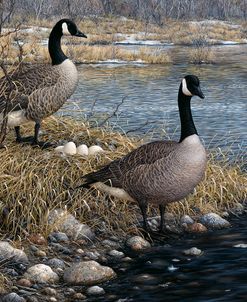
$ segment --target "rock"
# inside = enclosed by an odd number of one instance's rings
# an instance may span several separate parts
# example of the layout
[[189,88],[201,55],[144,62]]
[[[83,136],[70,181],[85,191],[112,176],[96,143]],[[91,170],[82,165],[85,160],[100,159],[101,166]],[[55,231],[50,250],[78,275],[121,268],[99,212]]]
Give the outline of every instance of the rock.
[[63,149],[63,153],[67,155],[75,155],[77,151],[76,148],[76,146],[74,142],[69,142],[65,144]]
[[32,266],[28,269],[24,275],[24,279],[25,278],[35,283],[53,283],[58,281],[59,279],[58,275],[48,266],[44,264],[37,264],[33,266]]
[[247,248],[247,244],[243,243],[238,244],[234,245],[234,247],[239,248]]
[[103,240],[102,243],[104,246],[109,247],[115,248],[119,248],[120,246],[118,242],[115,242],[111,240],[105,239],[107,240]]
[[108,252],[108,255],[114,258],[119,259],[124,257],[125,255],[123,252],[115,250],[112,250]]
[[87,297],[81,293],[75,293],[73,296],[73,301],[76,300],[85,300]]
[[42,257],[46,257],[46,252],[45,252],[41,250],[37,250],[34,254],[36,255],[34,256]]
[[58,268],[64,269],[65,268],[65,264],[63,260],[56,258],[51,258],[53,259],[49,259],[47,262],[47,265],[57,269]]
[[44,295],[52,296],[56,296],[57,295],[57,291],[53,288],[49,287],[46,287],[42,289],[42,293],[46,294]]
[[38,233],[36,234],[32,234],[27,238],[33,243],[39,245],[45,245],[47,244],[47,240],[44,237],[44,236]]
[[31,281],[27,279],[23,278],[21,280],[20,278],[17,282],[18,285],[26,287],[31,287],[32,285]]
[[91,252],[92,251],[88,251],[83,254],[87,257],[89,258],[87,259],[93,260],[97,260],[98,259],[100,255],[97,251]]
[[54,297],[50,297],[49,301],[53,302],[57,302],[57,299]]
[[10,293],[3,297],[2,302],[26,302],[26,300],[22,297],[21,297],[17,294],[13,292],[11,293]]
[[65,233],[61,232],[54,232],[50,234],[52,237],[53,238],[55,238],[56,242],[69,242],[69,238],[68,237]]
[[60,244],[61,243],[57,243],[51,242],[53,243],[50,243],[49,247],[51,247],[55,249],[57,251],[62,253],[66,255],[70,255],[72,254],[72,250],[69,248]]
[[93,240],[95,236],[94,232],[92,231],[90,227],[86,225],[79,222],[73,215],[62,209],[54,209],[49,213],[48,222],[50,225],[54,225],[59,230],[66,233],[68,237],[72,239],[73,240],[84,239]]
[[76,253],[80,255],[82,255],[86,252],[84,250],[79,248],[79,249],[76,250]]
[[103,288],[98,286],[92,286],[87,289],[87,293],[88,295],[92,295],[96,296],[105,294],[105,292]]
[[242,215],[244,213],[245,209],[245,208],[241,203],[237,203],[232,210],[232,213],[236,215]]
[[27,302],[40,302],[40,301],[37,297],[33,296],[28,296],[27,298],[26,296]]
[[183,251],[184,254],[187,255],[197,256],[202,254],[202,251],[199,249],[195,247],[193,247],[189,249]]
[[203,215],[200,220],[201,223],[207,227],[213,229],[220,229],[225,228],[230,226],[230,223],[226,220],[218,215],[219,214],[213,213],[210,213]]
[[181,225],[184,224],[185,224],[189,225],[194,223],[194,220],[188,215],[184,215],[182,216],[180,221]]
[[4,241],[0,241],[0,261],[3,260],[8,260],[8,259],[18,263],[28,263],[28,259],[27,256],[24,251],[15,248],[11,246],[8,242]]
[[187,225],[186,223],[185,231],[187,231],[189,233],[202,233],[207,232],[207,228],[203,225],[200,223],[195,222],[195,223]]
[[151,247],[150,243],[141,237],[139,236],[134,236],[130,238],[126,241],[126,246],[128,247],[132,250],[138,252],[138,251],[142,251],[146,249]]
[[116,276],[115,272],[110,268],[105,266],[101,266],[100,264],[95,261],[82,261],[78,263],[75,263],[69,268],[65,270],[64,275],[64,281],[70,284],[91,285],[92,285],[106,281],[111,279]]

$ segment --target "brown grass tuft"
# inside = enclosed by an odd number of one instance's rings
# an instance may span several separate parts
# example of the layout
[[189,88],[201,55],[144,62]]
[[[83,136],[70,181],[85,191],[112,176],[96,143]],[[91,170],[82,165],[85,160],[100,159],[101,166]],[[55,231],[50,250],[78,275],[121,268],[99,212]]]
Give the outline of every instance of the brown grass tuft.
[[[20,146],[13,143],[14,137],[10,133],[6,149],[0,150],[1,157],[0,172],[0,205],[2,216],[1,230],[2,236],[14,236],[18,234],[22,236],[32,232],[41,232],[46,234],[49,230],[47,223],[47,216],[50,210],[57,208],[66,208],[78,218],[81,222],[86,223],[96,229],[106,229],[107,233],[126,237],[126,233],[134,233],[138,232],[136,224],[141,217],[137,204],[109,197],[92,189],[69,191],[63,184],[65,180],[72,187],[80,184],[82,175],[96,169],[114,159],[122,156],[131,150],[137,147],[138,143],[134,140],[118,133],[114,133],[109,129],[91,129],[84,122],[61,118],[50,118],[45,121],[43,129],[46,138],[53,141],[64,140],[72,140],[77,144],[85,143],[91,145],[100,142],[107,154],[86,158],[78,156],[64,157],[59,155],[53,150],[45,150],[35,149],[29,146]],[[220,212],[233,207],[238,202],[245,201],[247,193],[245,186],[247,178],[238,166],[231,167],[225,162],[217,162],[214,157],[210,156],[205,180],[197,187],[195,193],[182,202],[176,203],[169,206],[169,210],[180,216],[186,213],[194,215],[196,207],[203,213],[210,211]],[[156,214],[156,209],[150,207],[150,214]],[[27,126],[26,134],[30,133],[33,129]],[[112,145],[116,147],[113,151]]]

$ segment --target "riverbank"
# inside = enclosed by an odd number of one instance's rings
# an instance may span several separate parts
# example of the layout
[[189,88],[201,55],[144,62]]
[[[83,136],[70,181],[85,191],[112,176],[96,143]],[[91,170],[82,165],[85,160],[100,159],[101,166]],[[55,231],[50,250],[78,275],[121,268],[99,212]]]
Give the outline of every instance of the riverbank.
[[[187,21],[186,22],[169,20],[162,26],[158,26],[153,24],[145,24],[139,21],[123,18],[103,18],[95,20],[86,19],[78,23],[78,27],[87,34],[88,38],[82,41],[75,38],[64,38],[64,49],[68,56],[78,63],[96,63],[104,61],[126,62],[156,64],[170,64],[172,61],[169,51],[169,46],[191,46],[189,62],[196,64],[211,63],[217,62],[217,54],[212,50],[210,46],[215,45],[235,45],[247,43],[246,34],[246,23],[235,23],[217,20]],[[3,30],[3,35],[0,39],[0,43],[3,48],[3,56],[10,65],[19,61],[24,61],[25,63],[36,62],[49,62],[49,55],[47,50],[48,38],[50,32],[53,24],[42,20],[38,22],[33,21],[22,26],[16,32],[14,28],[7,28]],[[129,49],[128,46],[143,46],[139,49]],[[6,35],[9,32],[13,33]]]
[[[70,273],[69,268],[78,262],[90,261],[96,261],[103,265],[111,266],[111,262],[132,262],[126,257],[125,250],[131,249],[135,252],[151,247],[148,241],[133,236],[143,236],[141,229],[142,224],[140,211],[136,204],[106,196],[94,190],[71,190],[67,188],[80,184],[81,176],[114,159],[120,157],[135,148],[143,142],[125,135],[113,132],[108,128],[90,128],[86,122],[52,117],[45,121],[42,129],[43,133],[43,140],[48,139],[62,146],[68,141],[73,141],[77,145],[84,144],[101,146],[104,152],[93,156],[65,155],[54,150],[45,150],[35,149],[29,146],[20,146],[15,144],[13,134],[9,133],[6,143],[6,149],[0,150],[1,156],[0,174],[2,179],[0,186],[1,214],[1,240],[9,241],[10,245],[20,249],[24,249],[26,255],[20,257],[21,261],[13,259],[11,247],[7,246],[10,251],[9,258],[5,255],[1,262],[1,273],[2,291],[9,292],[16,292],[28,300],[28,296],[45,297],[43,301],[49,297],[60,297],[61,287],[55,287],[57,293],[46,288],[59,280],[65,294],[59,301],[65,299],[66,294],[73,300],[78,293],[88,296],[88,287],[116,276],[114,272],[104,277],[104,269],[91,262],[90,267],[96,265],[97,274],[96,281],[89,282],[71,279],[66,279]],[[245,186],[246,176],[237,165],[233,166],[229,165],[226,160],[217,161],[217,154],[208,153],[209,161],[205,179],[188,198],[181,202],[172,204],[168,207],[166,216],[168,228],[177,234],[206,232],[213,227],[208,221],[218,221],[222,227],[229,227],[228,215],[232,213],[239,214],[244,213],[245,209],[242,203],[246,200],[247,194]],[[54,276],[44,282],[34,279],[27,273],[27,269],[37,264],[44,264],[50,267],[37,267]],[[159,222],[157,208],[149,207],[150,226],[155,230]],[[28,135],[33,130],[32,126],[25,128],[24,134]],[[1,256],[3,256],[2,244],[6,249],[6,244],[0,243]],[[126,241],[133,237],[132,242],[126,245]],[[69,284],[64,291],[64,282]],[[224,219],[214,215],[219,213]],[[207,213],[216,213],[208,217]],[[81,268],[74,267],[73,271]],[[59,258],[60,262],[52,258]]]

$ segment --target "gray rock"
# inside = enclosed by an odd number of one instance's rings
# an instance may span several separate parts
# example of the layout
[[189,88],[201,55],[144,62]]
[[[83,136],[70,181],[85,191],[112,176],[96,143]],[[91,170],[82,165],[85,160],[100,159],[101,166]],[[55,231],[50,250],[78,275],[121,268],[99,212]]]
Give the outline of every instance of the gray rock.
[[232,213],[236,215],[241,215],[245,212],[245,208],[243,204],[239,203],[237,203],[232,210]]
[[83,254],[91,260],[97,260],[98,259],[100,255],[97,251],[91,252],[92,251],[88,251]]
[[138,252],[136,251],[141,251],[151,247],[150,243],[141,237],[139,236],[134,236],[130,238],[126,241],[126,246],[128,247],[132,250]]
[[21,263],[28,263],[28,258],[24,251],[15,248],[11,246],[8,242],[4,241],[0,241],[0,261],[3,260],[10,260]]
[[187,255],[197,256],[202,254],[202,251],[199,249],[195,247],[193,247],[189,249],[183,251],[184,254]]
[[13,292],[11,293],[10,293],[3,297],[3,298],[2,302],[26,302],[26,300],[22,297],[21,297],[17,294]]
[[49,246],[53,248],[57,251],[62,253],[65,254],[69,255],[72,254],[72,251],[68,248],[64,246],[59,243],[51,242]]
[[58,275],[48,266],[44,264],[37,264],[35,265],[30,267],[26,272],[23,277],[35,283],[53,283],[58,281],[59,279]]
[[67,211],[62,209],[54,209],[49,213],[48,222],[51,225],[55,226],[58,230],[63,232],[67,234],[68,237],[74,240],[83,239],[92,240],[96,237],[94,233],[89,226],[86,225],[81,223],[71,214]]
[[107,240],[103,240],[102,243],[104,246],[115,248],[119,248],[119,246],[120,246],[118,242],[115,242],[111,240],[105,239]]
[[57,295],[57,291],[53,288],[49,287],[46,287],[42,289],[42,293],[43,293],[49,296],[56,296]]
[[54,238],[55,238],[56,242],[69,242],[69,238],[68,238],[67,234],[66,234],[63,232],[53,232],[52,234],[51,232],[51,237]]
[[123,252],[115,250],[112,250],[108,252],[108,255],[117,259],[120,259],[124,257],[125,255]]
[[85,300],[87,297],[81,293],[76,293],[73,295],[73,299],[77,301],[78,300]]
[[81,262],[73,264],[70,268],[66,269],[64,273],[64,281],[70,284],[91,285],[97,284],[111,279],[115,277],[116,275],[114,271],[110,268],[105,266],[101,266],[100,264],[95,261],[81,261]]
[[225,228],[230,226],[230,223],[226,220],[218,215],[219,214],[213,213],[210,213],[203,215],[200,220],[201,223],[207,227],[213,229],[220,229]]
[[88,295],[92,295],[96,296],[105,294],[105,292],[103,288],[98,286],[92,286],[87,289],[87,293]]
[[58,268],[64,269],[65,268],[65,264],[63,260],[56,258],[51,258],[53,259],[49,259],[47,262],[47,265],[57,269]]
[[194,223],[194,220],[188,215],[184,215],[182,216],[180,221],[181,225],[184,224],[185,224],[189,225]]

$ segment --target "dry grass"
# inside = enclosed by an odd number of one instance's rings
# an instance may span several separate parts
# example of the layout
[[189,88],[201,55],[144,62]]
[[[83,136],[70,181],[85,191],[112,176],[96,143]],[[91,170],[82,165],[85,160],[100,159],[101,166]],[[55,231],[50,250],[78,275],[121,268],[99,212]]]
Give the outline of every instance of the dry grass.
[[[124,236],[128,233],[134,233],[138,232],[136,224],[141,215],[137,204],[108,197],[94,190],[83,190],[69,191],[62,185],[65,180],[72,187],[80,184],[82,175],[93,170],[106,163],[127,153],[138,145],[134,140],[120,134],[112,132],[108,129],[91,129],[85,124],[79,121],[61,118],[51,118],[46,120],[43,128],[49,135],[48,139],[58,141],[59,139],[72,140],[78,144],[85,143],[89,145],[101,142],[107,154],[89,158],[83,158],[78,156],[68,157],[63,157],[52,151],[44,151],[27,146],[19,146],[12,142],[14,139],[12,133],[8,138],[6,150],[0,150],[1,156],[0,173],[1,177],[0,194],[1,209],[7,208],[9,213],[6,218],[3,214],[1,226],[2,236],[13,236],[17,234],[23,236],[32,232],[41,232],[46,234],[50,231],[47,222],[47,216],[50,210],[56,208],[68,208],[80,221],[88,224],[96,229],[105,228],[108,233]],[[169,206],[169,211],[174,212],[178,216],[188,213],[193,215],[195,207],[204,213],[209,211],[220,212],[233,207],[238,202],[244,201],[247,197],[246,184],[247,177],[238,166],[231,167],[225,162],[218,162],[211,156],[209,162],[205,180],[198,186],[195,193],[187,198],[184,202],[175,203]],[[149,214],[156,214],[156,209],[151,208]],[[116,146],[115,150],[111,151],[111,144]],[[27,128],[28,133],[32,132],[33,128]]]

